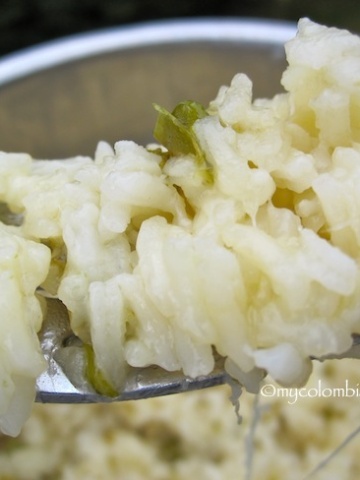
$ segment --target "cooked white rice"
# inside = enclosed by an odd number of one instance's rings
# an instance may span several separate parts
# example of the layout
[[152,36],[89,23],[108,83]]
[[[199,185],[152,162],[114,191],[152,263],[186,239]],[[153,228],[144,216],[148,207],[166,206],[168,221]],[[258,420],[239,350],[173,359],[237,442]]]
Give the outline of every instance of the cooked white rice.
[[[104,380],[116,390],[121,390],[125,363],[137,366],[156,364],[168,370],[180,370],[192,377],[209,373],[214,366],[213,347],[227,359],[227,368],[241,377],[263,369],[282,386],[302,386],[310,376],[312,365],[309,357],[347,351],[352,342],[351,334],[360,330],[360,88],[360,38],[345,31],[321,26],[302,18],[297,36],[285,46],[289,65],[281,80],[286,92],[271,99],[252,100],[252,83],[245,74],[236,75],[229,87],[222,87],[205,115],[200,115],[191,128],[174,119],[181,137],[169,152],[151,151],[130,141],[119,141],[114,148],[101,141],[94,158],[78,157],[66,160],[35,160],[25,154],[0,153],[0,200],[14,213],[24,216],[21,226],[0,226],[1,303],[0,314],[4,342],[0,351],[1,378],[0,429],[10,435],[18,434],[34,397],[35,379],[44,366],[36,336],[41,324],[41,307],[36,291],[37,285],[60,298],[68,308],[75,333],[92,345],[97,366]],[[174,116],[158,108],[165,123]]]

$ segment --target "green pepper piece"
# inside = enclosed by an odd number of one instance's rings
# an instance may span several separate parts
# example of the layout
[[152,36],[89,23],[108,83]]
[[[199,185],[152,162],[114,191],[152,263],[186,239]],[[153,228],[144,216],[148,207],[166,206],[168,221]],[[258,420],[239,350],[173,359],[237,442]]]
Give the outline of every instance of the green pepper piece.
[[87,361],[86,376],[88,380],[95,390],[99,394],[111,397],[115,397],[119,394],[104,377],[101,371],[97,366],[95,362],[95,356],[94,351],[91,345],[85,343],[84,348],[85,352]]
[[212,182],[212,177],[209,164],[208,166],[205,156],[199,144],[192,127],[197,120],[206,117],[207,113],[204,107],[199,103],[192,101],[185,101],[178,104],[171,113],[164,108],[155,103],[154,106],[158,113],[158,117],[154,130],[154,137],[158,142],[166,147],[170,155],[187,155],[189,154],[194,156],[199,167],[202,171],[204,178],[207,182]]
[[178,104],[171,113],[159,105],[154,104],[154,107],[159,113],[154,131],[154,136],[157,141],[166,147],[171,155],[186,155],[190,154],[195,155],[198,161],[204,161],[204,155],[199,145],[196,137],[192,129],[192,127],[197,120],[206,116],[207,114],[203,106],[198,103],[190,101],[186,101]]
[[192,127],[196,120],[203,118],[207,115],[206,109],[200,104],[196,102],[192,101],[185,101],[180,103],[173,109],[172,115],[177,119],[185,126],[189,128]]

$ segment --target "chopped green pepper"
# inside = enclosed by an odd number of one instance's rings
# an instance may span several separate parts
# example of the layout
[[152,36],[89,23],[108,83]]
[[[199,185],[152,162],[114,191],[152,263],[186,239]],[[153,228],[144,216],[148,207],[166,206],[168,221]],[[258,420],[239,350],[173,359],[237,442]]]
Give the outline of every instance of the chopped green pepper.
[[154,106],[158,113],[158,117],[154,130],[154,138],[167,149],[170,155],[193,155],[206,181],[212,183],[212,175],[204,154],[200,146],[192,127],[197,120],[203,118],[208,115],[204,107],[199,103],[192,101],[185,101],[178,104],[171,113],[164,108],[156,104]]
[[119,394],[112,386],[104,377],[101,371],[97,366],[95,362],[95,356],[94,351],[91,345],[85,343],[84,348],[85,352],[87,361],[86,376],[88,380],[93,387],[97,393],[107,396],[111,397],[115,397]]
[[206,110],[198,103],[190,101],[186,101],[178,104],[171,114],[164,108],[154,103],[154,108],[158,111],[159,115],[154,130],[154,136],[157,141],[166,147],[170,154],[175,155],[194,154],[198,159],[204,156],[199,146],[195,135],[192,128],[195,121],[207,115]]

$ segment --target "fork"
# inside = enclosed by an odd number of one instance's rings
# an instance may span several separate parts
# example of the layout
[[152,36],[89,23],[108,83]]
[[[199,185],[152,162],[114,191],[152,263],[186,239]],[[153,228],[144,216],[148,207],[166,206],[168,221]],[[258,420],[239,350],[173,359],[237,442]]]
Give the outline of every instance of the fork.
[[227,375],[224,369],[224,358],[216,356],[214,369],[209,375],[192,378],[185,376],[181,371],[169,372],[156,365],[142,368],[128,366],[124,385],[120,394],[114,398],[97,393],[86,378],[85,371],[85,356],[81,341],[72,332],[66,307],[57,298],[46,298],[47,304],[47,311],[39,337],[43,353],[48,364],[48,368],[37,380],[36,401],[44,403],[104,403],[118,401],[133,400],[166,395],[205,388],[226,383]]
[[[44,403],[103,403],[150,398],[200,389],[233,382],[224,369],[225,358],[215,354],[215,367],[210,374],[194,378],[187,377],[181,371],[169,372],[157,366],[150,366],[142,368],[127,367],[126,378],[122,391],[118,396],[112,397],[97,393],[86,378],[85,371],[86,361],[81,341],[72,332],[66,307],[57,298],[47,298],[47,313],[39,336],[43,353],[48,364],[47,370],[37,379],[37,388],[36,401]],[[360,335],[353,335],[353,346],[346,352],[340,355],[329,355],[315,360],[323,361],[327,359],[360,358]]]

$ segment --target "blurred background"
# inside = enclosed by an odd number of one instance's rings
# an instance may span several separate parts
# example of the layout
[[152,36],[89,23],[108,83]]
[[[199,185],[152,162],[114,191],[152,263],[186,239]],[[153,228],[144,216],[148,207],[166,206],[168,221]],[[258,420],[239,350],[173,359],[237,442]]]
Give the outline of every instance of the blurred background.
[[358,0],[194,0],[169,1],[159,0],[92,0],[1,0],[0,27],[1,38],[0,47],[0,55],[4,55],[22,48],[67,35],[97,29],[158,19],[213,16],[222,17],[228,16],[264,18],[297,21],[301,16],[306,16],[317,22],[349,29],[354,32],[360,32],[360,10]]

